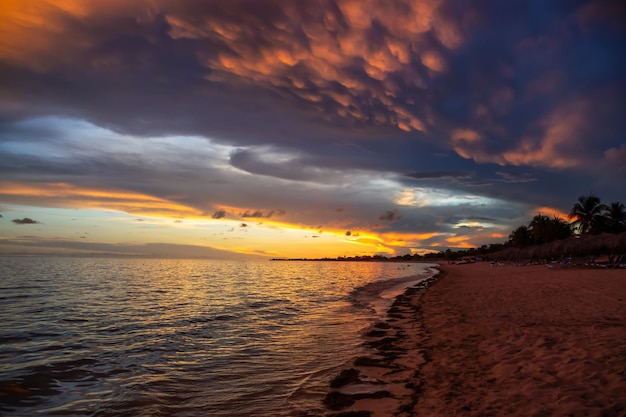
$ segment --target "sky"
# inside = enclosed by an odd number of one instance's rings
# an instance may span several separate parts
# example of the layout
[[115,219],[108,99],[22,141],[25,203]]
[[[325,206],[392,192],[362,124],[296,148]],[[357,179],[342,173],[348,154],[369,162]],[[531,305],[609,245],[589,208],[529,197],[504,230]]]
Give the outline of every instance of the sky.
[[118,255],[227,258],[236,257],[329,257],[379,254],[393,256],[506,242],[510,232],[539,213],[566,216],[580,195],[595,194],[605,203],[626,200],[626,53],[626,7],[622,1],[376,0],[2,0],[0,12],[0,254]]

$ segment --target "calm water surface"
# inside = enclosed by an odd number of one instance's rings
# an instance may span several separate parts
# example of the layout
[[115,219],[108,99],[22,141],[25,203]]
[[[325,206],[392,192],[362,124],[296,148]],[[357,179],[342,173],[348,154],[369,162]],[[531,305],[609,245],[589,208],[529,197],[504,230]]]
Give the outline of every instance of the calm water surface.
[[[62,415],[85,416],[288,416],[322,413],[321,400],[327,391],[329,380],[362,349],[360,335],[390,304],[397,278],[432,272],[427,264],[308,262],[253,262],[190,260],[33,258],[0,257],[0,416]],[[385,300],[370,290],[380,284],[381,280],[388,280]]]

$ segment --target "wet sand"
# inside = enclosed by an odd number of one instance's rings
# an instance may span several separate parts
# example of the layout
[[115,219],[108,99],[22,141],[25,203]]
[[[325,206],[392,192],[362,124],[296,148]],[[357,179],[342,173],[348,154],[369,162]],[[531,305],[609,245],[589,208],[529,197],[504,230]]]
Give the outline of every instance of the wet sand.
[[376,324],[365,338],[372,348],[373,355],[356,359],[354,366],[333,381],[333,388],[326,401],[330,416],[360,417],[415,416],[626,416],[626,270],[572,268],[552,269],[545,266],[492,266],[487,263],[442,266],[442,278],[433,280],[427,289],[416,287],[400,296],[390,310],[388,321]]

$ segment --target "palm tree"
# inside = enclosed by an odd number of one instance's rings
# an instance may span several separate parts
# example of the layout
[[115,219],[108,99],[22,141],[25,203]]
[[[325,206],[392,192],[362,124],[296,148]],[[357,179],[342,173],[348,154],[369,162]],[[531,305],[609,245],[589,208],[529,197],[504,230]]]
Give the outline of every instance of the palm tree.
[[623,203],[619,202],[612,202],[606,209],[605,215],[606,219],[606,231],[608,232],[617,234],[626,231],[626,207]]
[[602,214],[606,210],[606,206],[600,203],[600,198],[591,194],[587,196],[580,196],[577,203],[572,208],[568,218],[575,219],[572,224],[577,227],[580,234],[595,234],[600,232],[604,217]]
[[532,238],[527,227],[528,226],[520,226],[512,232],[509,236],[509,241],[512,247],[524,247],[529,246],[532,242]]
[[570,224],[566,221],[558,216],[551,218],[540,213],[534,216],[528,227],[529,232],[532,238],[532,244],[541,244],[564,239],[572,235]]
[[554,216],[551,220],[552,238],[551,240],[560,240],[565,239],[572,236],[572,230],[569,223],[563,219],[558,216]]
[[533,244],[540,244],[548,242],[552,240],[551,231],[551,221],[549,217],[540,213],[535,215],[529,225],[528,229],[532,238]]

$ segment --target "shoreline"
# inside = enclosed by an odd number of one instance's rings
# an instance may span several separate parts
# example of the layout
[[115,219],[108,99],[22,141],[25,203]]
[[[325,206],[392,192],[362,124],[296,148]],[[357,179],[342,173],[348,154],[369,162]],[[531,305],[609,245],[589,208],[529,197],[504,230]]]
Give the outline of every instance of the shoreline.
[[626,412],[626,271],[582,268],[551,269],[544,266],[492,266],[488,263],[441,266],[439,274],[407,290],[395,300],[384,321],[377,322],[365,336],[365,344],[371,348],[372,355],[355,359],[352,367],[341,372],[331,383],[331,388],[324,401],[330,417],[380,417],[424,415],[513,416],[591,415],[620,416]]
[[[427,265],[427,269],[421,272],[395,278],[378,280],[366,284],[352,291],[349,295],[349,299],[353,305],[373,310],[378,317],[381,317],[377,320],[383,320],[387,319],[387,311],[393,304],[397,298],[401,296],[410,288],[430,279],[439,273],[438,264],[432,263],[419,263],[423,265]],[[363,303],[364,298],[368,302]]]

